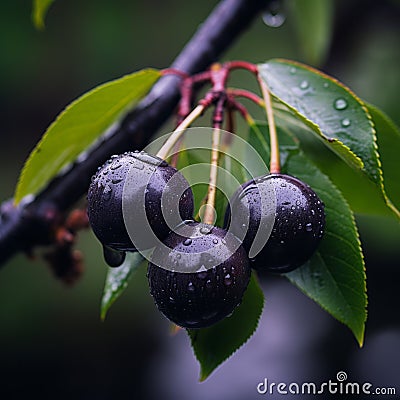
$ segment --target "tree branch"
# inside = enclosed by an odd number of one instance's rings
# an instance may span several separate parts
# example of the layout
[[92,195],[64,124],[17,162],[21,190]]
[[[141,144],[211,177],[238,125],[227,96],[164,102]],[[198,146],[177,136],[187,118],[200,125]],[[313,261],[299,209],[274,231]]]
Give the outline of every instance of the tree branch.
[[[115,128],[111,136],[91,150],[87,158],[83,161],[75,163],[71,169],[63,175],[55,178],[31,203],[14,207],[12,200],[2,203],[0,210],[0,265],[5,263],[9,258],[19,251],[26,251],[37,245],[50,243],[52,230],[63,212],[67,210],[86,193],[91,177],[99,165],[106,161],[111,155],[129,150],[143,148],[155,132],[171,115],[179,99],[179,89],[180,77],[168,75],[161,78],[146,97],[133,112],[127,115],[123,121]],[[267,5],[269,0],[223,0],[217,6],[191,39],[171,66],[190,75],[204,70],[220,56],[252,21]]]

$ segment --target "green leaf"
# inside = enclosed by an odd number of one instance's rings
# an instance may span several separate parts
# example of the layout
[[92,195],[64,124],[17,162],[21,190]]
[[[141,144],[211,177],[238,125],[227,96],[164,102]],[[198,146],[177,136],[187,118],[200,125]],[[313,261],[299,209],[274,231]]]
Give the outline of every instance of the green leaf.
[[288,279],[338,320],[349,327],[362,347],[363,342],[366,316],[367,297],[366,292],[366,279],[363,255],[353,214],[344,197],[325,175],[320,172],[301,152],[289,156],[284,166],[284,171],[301,179],[312,187],[325,204],[326,220],[326,227],[324,237],[316,253],[307,263],[298,269],[287,274]]
[[[297,119],[298,132],[307,132],[299,128],[300,124],[309,128],[309,132],[315,135],[299,135],[302,147],[318,166],[331,177],[332,181],[337,184],[349,200],[355,211],[388,215],[389,213],[382,204],[386,204],[396,217],[400,219],[400,212],[388,197],[385,190],[381,165],[377,149],[376,136],[372,117],[366,105],[346,87],[334,79],[318,71],[306,66],[295,62],[284,60],[273,60],[259,66],[262,78],[266,82],[275,98],[290,111],[291,116],[279,109],[279,103],[277,109],[277,114],[287,119]],[[327,153],[326,149],[340,157],[351,167],[352,171],[332,155]],[[322,150],[315,139],[313,144],[310,140],[311,136],[318,138],[326,147]],[[370,202],[365,202],[365,195],[369,198]],[[378,122],[383,122],[375,113]],[[392,144],[398,149],[397,141]],[[355,183],[360,190],[355,190]]]
[[123,292],[127,288],[130,277],[139,267],[143,263],[144,259],[139,253],[131,253],[127,252],[125,260],[121,266],[116,268],[109,268],[107,275],[101,303],[101,319],[104,320],[108,311],[111,306]]
[[296,62],[284,60],[272,60],[259,66],[260,76],[265,81],[274,97],[284,104],[294,115],[311,129],[331,150],[335,152],[354,168],[362,170],[372,182],[383,189],[382,176],[375,138],[375,133],[370,114],[364,104],[346,87],[334,79],[312,68]]
[[[341,191],[354,212],[361,214],[388,216],[400,219],[400,213],[381,187],[372,182],[361,170],[352,168],[341,158],[333,152],[319,140],[315,140],[309,127],[298,123],[292,118],[278,112],[276,119],[279,129],[288,132],[299,139],[299,146],[305,154]],[[380,149],[385,185],[393,199],[400,199],[396,185],[400,182],[397,178],[396,154],[400,152],[399,140],[395,130],[391,130],[390,126],[396,127],[392,124],[384,126],[377,118],[377,136]],[[386,131],[385,126],[390,130]]]
[[253,273],[248,287],[245,293],[241,304],[236,309],[231,317],[226,318],[222,321],[208,328],[196,330],[188,330],[194,352],[201,366],[200,377],[200,381],[204,381],[215,369],[245,343],[252,335],[256,329],[261,315],[264,303],[264,297],[254,273]]
[[[255,122],[248,127],[250,128],[249,135],[249,144],[255,148],[258,153],[262,156],[264,160],[269,160],[270,156],[270,139],[269,135],[268,124],[264,122],[254,121]],[[281,163],[284,164],[289,150],[297,150],[299,145],[297,140],[286,130],[284,126],[277,125],[276,128],[280,141],[279,142]]]
[[[366,281],[363,255],[353,214],[345,199],[341,193],[325,174],[320,171],[305,155],[299,148],[299,144],[297,138],[291,136],[291,133],[278,126],[277,132],[279,138],[283,172],[297,177],[311,186],[325,204],[326,224],[324,237],[317,251],[309,261],[298,269],[286,275],[292,283],[299,287],[302,291],[337,319],[349,327],[360,344],[363,342],[367,300],[366,293]],[[269,147],[268,128],[265,124],[258,123],[258,129],[265,137]]]
[[44,20],[49,8],[55,0],[33,0],[32,19],[32,21],[37,30],[43,30],[45,29],[45,25]]
[[207,184],[197,182],[205,182],[204,177],[208,176],[209,167],[206,163],[209,158],[209,153],[207,150],[201,149],[197,151],[184,149],[179,152],[177,165],[177,169],[181,172],[189,183],[191,187],[194,199],[194,215],[197,215],[207,193]]
[[[258,153],[259,153],[263,160],[270,160],[270,154],[269,135],[262,132],[262,130],[260,127],[261,124],[254,122],[249,126],[250,130],[249,136],[248,140],[250,145],[255,148]],[[262,128],[265,129],[267,125],[265,123]],[[279,127],[276,128],[279,129]]]
[[389,198],[393,201],[395,207],[400,208],[400,190],[399,167],[400,141],[400,130],[388,116],[376,107],[370,104],[367,105],[367,106],[376,127],[379,150],[381,158],[383,174],[385,185],[385,189]]
[[289,9],[291,13],[291,17],[296,29],[296,36],[301,52],[307,63],[314,65],[319,65],[324,61],[331,41],[334,11],[333,2],[330,0],[297,0],[288,3]]
[[125,113],[136,105],[147,93],[160,76],[160,72],[152,69],[137,72],[99,86],[83,95],[69,105],[50,126],[27,160],[21,173],[15,195],[15,202],[19,203],[25,195],[36,195],[64,168],[70,164],[102,135]]

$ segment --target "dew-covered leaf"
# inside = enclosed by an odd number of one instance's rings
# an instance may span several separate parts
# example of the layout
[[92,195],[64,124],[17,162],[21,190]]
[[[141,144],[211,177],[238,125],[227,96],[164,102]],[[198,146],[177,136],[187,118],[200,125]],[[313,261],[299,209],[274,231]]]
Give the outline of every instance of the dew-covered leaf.
[[116,268],[109,268],[108,271],[101,301],[101,319],[104,320],[108,311],[111,306],[119,297],[127,287],[132,274],[137,270],[144,260],[140,253],[127,253],[125,260],[122,265]]
[[349,327],[361,346],[363,342],[366,317],[367,298],[366,293],[366,279],[363,255],[353,214],[345,199],[340,192],[325,175],[320,172],[301,152],[289,155],[283,169],[284,172],[297,177],[311,186],[325,204],[326,222],[324,237],[317,251],[307,263],[296,270],[287,274],[289,280],[338,320]]
[[[337,319],[349,327],[361,345],[363,341],[367,302],[366,291],[366,282],[363,255],[353,214],[346,200],[338,189],[326,175],[322,173],[310,159],[301,151],[297,137],[283,126],[277,129],[280,145],[282,165],[282,172],[295,176],[310,185],[325,204],[326,224],[324,237],[317,251],[309,261],[298,269],[286,275],[292,283],[299,287],[302,291]],[[269,147],[268,126],[264,123],[257,123],[258,130],[263,134]],[[250,129],[251,136],[254,129]]]
[[286,113],[282,113],[278,111],[276,121],[278,128],[296,137],[302,150],[305,154],[340,190],[355,213],[362,214],[390,216],[400,220],[400,213],[395,200],[399,199],[398,189],[399,181],[397,171],[397,155],[400,150],[398,131],[393,123],[389,124],[373,115],[373,119],[377,129],[377,137],[381,153],[382,170],[385,181],[385,190],[370,180],[362,170],[352,168],[340,157],[321,142],[315,139],[309,127],[300,123]]
[[160,76],[160,72],[153,69],[147,69],[125,76],[121,78],[101,85],[83,95],[69,105],[50,126],[31,154],[23,167],[15,193],[15,202],[19,203],[25,195],[36,195],[64,168],[76,160],[78,156],[90,147],[108,128],[136,105],[147,93]]
[[382,176],[375,138],[375,132],[370,114],[362,101],[349,89],[334,79],[312,68],[296,62],[285,60],[275,59],[259,66],[260,76],[267,84],[273,96],[286,106],[297,118],[310,127],[312,132],[330,148],[346,161],[353,168],[362,170],[370,180],[382,188]]
[[204,381],[215,369],[236,351],[250,338],[257,328],[264,304],[264,295],[253,272],[248,288],[245,293],[241,304],[236,309],[231,316],[208,328],[193,330],[187,330],[190,338],[195,355],[200,364],[200,381]]

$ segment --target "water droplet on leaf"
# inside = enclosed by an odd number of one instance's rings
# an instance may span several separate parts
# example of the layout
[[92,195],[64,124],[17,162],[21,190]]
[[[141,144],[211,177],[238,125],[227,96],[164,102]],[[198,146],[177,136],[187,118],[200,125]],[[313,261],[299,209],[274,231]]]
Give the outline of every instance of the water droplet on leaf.
[[346,118],[344,119],[343,119],[341,123],[343,127],[347,127],[351,125],[351,123],[350,119]]
[[348,106],[346,99],[340,98],[336,100],[335,99],[334,106],[336,110],[343,110],[347,108]]
[[306,90],[309,86],[309,85],[308,81],[305,80],[300,83],[300,88],[304,90],[305,88]]

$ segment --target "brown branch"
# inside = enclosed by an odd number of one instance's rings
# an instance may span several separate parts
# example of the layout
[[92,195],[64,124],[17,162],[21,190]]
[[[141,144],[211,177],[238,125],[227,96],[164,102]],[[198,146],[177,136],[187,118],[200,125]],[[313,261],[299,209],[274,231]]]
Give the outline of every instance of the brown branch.
[[[31,249],[37,245],[49,243],[55,225],[65,211],[69,209],[86,193],[91,176],[102,163],[111,155],[135,148],[139,149],[144,147],[151,137],[173,112],[179,99],[179,84],[181,78],[175,75],[166,75],[161,78],[148,95],[133,112],[129,114],[107,139],[92,150],[85,160],[76,164],[62,176],[56,177],[31,204],[15,208],[10,201],[3,203],[0,209],[0,265],[4,263],[17,252]],[[220,56],[267,5],[269,0],[223,0],[217,6],[191,39],[170,67],[190,75],[203,71]]]

